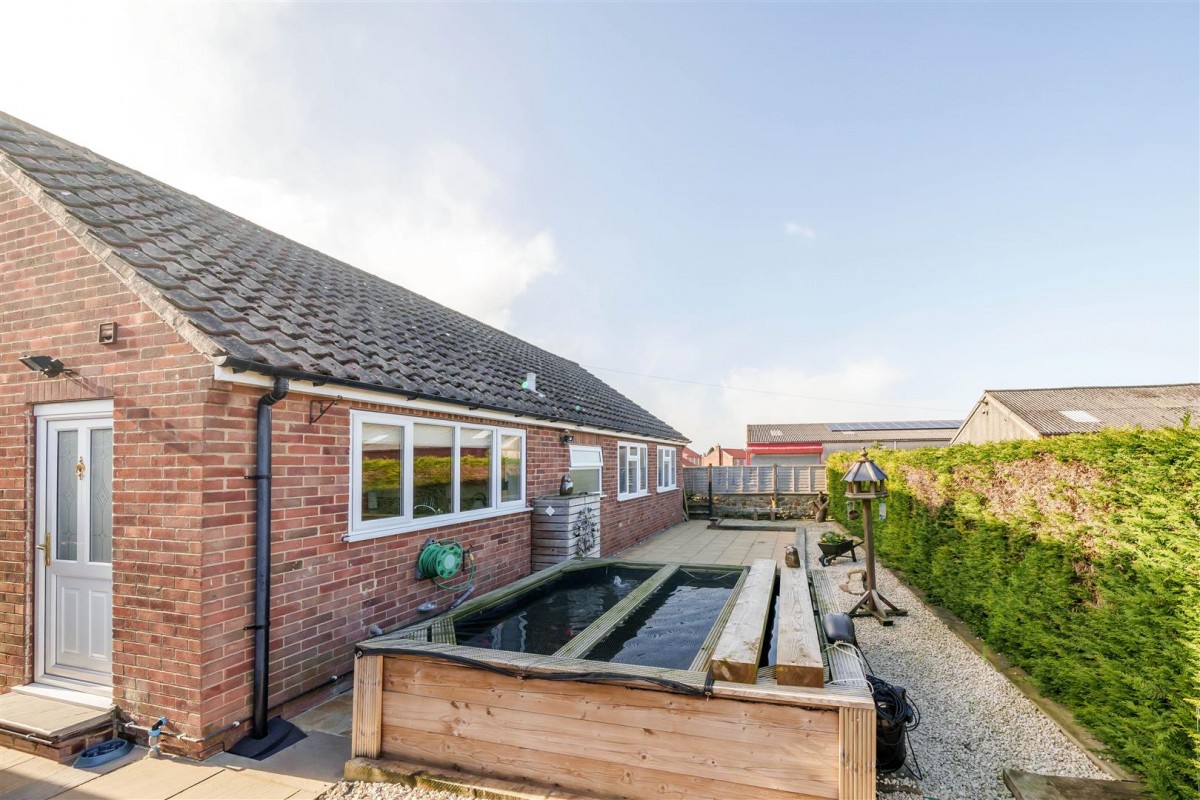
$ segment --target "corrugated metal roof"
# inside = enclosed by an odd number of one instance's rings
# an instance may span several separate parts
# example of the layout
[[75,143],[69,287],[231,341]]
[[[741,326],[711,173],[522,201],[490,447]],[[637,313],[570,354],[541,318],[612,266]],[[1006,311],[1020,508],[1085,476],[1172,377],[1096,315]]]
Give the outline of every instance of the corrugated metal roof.
[[[877,441],[915,441],[948,442],[953,436],[961,423],[954,420],[942,420],[943,427],[938,428],[932,427],[919,429],[907,428],[879,428],[867,430],[831,430],[830,425],[848,426],[852,423],[753,424],[747,426],[747,445],[793,442],[862,442],[867,443]],[[896,422],[895,425],[911,425],[911,422]],[[857,423],[863,425],[879,425],[887,423]],[[924,421],[930,424],[936,421]]]
[[[1007,390],[989,390],[984,394],[997,400],[1045,436],[1099,431],[1103,427],[1141,427],[1145,428],[1178,427],[1183,417],[1189,413],[1200,421],[1200,383],[1174,385]],[[1095,422],[1083,421],[1092,416]]]

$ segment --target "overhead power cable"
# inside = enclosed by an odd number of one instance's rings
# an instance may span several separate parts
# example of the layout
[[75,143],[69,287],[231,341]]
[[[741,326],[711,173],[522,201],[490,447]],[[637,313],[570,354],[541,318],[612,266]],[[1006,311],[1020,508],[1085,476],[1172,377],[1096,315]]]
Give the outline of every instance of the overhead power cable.
[[759,389],[745,388],[672,377],[652,375],[610,368],[588,365],[583,365],[588,369],[672,382],[725,390],[827,402],[852,404],[877,407],[898,408],[914,410],[961,413],[963,409],[955,409],[855,400],[815,396]]

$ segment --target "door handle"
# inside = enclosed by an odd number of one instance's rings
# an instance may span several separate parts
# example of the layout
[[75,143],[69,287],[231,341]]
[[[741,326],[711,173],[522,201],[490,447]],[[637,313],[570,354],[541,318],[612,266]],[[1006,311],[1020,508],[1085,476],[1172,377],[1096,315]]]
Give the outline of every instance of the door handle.
[[42,550],[44,554],[44,561],[47,568],[51,566],[52,562],[51,549],[51,535],[49,531],[45,533],[43,544],[36,545],[36,549]]

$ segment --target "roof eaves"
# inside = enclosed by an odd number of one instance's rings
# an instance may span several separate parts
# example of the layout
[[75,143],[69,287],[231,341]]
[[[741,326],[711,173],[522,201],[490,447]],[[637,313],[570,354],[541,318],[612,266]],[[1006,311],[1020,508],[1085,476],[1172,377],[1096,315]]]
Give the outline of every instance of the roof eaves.
[[518,418],[527,417],[535,421],[549,421],[594,429],[611,431],[615,434],[622,434],[652,438],[656,440],[686,444],[691,440],[662,436],[643,431],[631,431],[565,417],[549,415],[470,400],[464,400],[406,389],[305,371],[301,369],[271,365],[226,355],[219,360],[219,366],[238,372],[253,372],[264,375],[306,381],[318,385],[330,384],[403,397],[410,400],[419,400],[463,407],[467,413],[474,410],[482,410],[510,415]]

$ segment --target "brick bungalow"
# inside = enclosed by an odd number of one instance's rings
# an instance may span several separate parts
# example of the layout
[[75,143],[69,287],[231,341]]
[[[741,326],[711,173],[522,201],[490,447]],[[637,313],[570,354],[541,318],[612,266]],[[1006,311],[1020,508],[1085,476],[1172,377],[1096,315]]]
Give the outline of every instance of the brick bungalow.
[[[558,492],[561,478],[570,471],[577,489],[601,492],[601,552],[611,555],[684,518],[675,469],[686,437],[573,363],[272,232],[13,118],[0,114],[0,692],[49,690],[107,699],[137,727],[168,716],[164,749],[205,757],[244,735],[251,716],[327,687],[352,671],[352,645],[373,625],[387,628],[419,618],[418,605],[431,601],[444,608],[454,595],[414,576],[418,552],[428,537],[456,539],[475,554],[477,593],[494,589],[530,572],[530,501]],[[254,689],[256,638],[269,656],[265,691]],[[269,582],[256,588],[256,567],[268,544]],[[256,618],[256,598],[269,600],[269,613]]]

